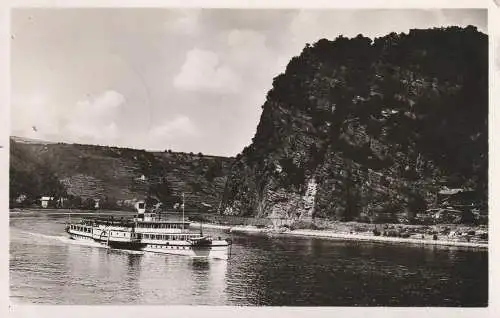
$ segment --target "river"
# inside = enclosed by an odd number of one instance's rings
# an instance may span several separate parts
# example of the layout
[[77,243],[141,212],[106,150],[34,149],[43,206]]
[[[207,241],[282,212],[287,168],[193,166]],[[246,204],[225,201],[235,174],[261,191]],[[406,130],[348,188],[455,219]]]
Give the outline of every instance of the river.
[[[68,218],[61,214],[39,211],[10,213],[10,298],[13,303],[30,304],[101,305],[107,304],[194,305],[299,306],[439,306],[482,307],[488,305],[488,252],[454,247],[426,246],[411,246],[279,236],[268,236],[261,234],[233,234],[232,256],[228,261],[194,259],[182,256],[112,250],[83,244],[66,238],[63,227]],[[206,229],[209,234],[227,237],[227,233]]]

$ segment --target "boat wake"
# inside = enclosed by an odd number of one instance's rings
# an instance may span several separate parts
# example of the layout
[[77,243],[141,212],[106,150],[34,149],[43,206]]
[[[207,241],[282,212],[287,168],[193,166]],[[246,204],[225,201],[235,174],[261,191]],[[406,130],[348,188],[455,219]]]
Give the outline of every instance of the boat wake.
[[[36,232],[32,232],[24,230],[18,230],[18,232],[22,234],[31,236],[40,239],[48,241],[64,243],[64,244],[81,245],[95,247],[101,247],[106,248],[103,245],[96,242],[88,241],[81,241],[73,240],[64,235],[50,235]],[[40,242],[39,240],[36,242]]]
[[66,239],[66,237],[61,235],[49,235],[36,232],[32,232],[24,230],[18,230],[18,232],[23,234],[28,235],[39,238],[49,240],[59,240]]

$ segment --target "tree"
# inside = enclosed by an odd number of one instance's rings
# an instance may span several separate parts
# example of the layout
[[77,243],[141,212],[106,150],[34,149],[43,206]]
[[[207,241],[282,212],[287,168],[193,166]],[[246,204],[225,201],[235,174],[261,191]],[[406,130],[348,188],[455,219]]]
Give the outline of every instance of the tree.
[[423,212],[427,209],[427,204],[424,198],[423,197],[420,193],[414,193],[412,191],[409,195],[408,202],[408,218],[411,220],[415,218],[418,213],[422,213]]
[[95,200],[91,198],[86,198],[81,204],[81,208],[85,210],[94,210],[95,208]]

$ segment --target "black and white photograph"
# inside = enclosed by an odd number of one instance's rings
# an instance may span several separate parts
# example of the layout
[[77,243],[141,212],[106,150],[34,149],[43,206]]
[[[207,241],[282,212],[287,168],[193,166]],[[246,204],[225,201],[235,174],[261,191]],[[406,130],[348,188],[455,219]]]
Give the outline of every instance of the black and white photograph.
[[9,302],[14,305],[162,305],[262,307],[487,307],[489,303],[489,57],[488,8],[299,8],[105,7],[98,8],[14,7],[10,9],[10,136],[3,148],[8,154]]

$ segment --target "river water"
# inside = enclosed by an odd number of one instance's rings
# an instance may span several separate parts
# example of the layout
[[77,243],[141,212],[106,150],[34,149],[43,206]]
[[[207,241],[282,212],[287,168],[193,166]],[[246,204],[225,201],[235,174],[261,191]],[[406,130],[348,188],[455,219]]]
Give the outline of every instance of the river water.
[[[231,260],[200,260],[182,256],[112,250],[96,246],[90,246],[67,239],[63,232],[67,216],[40,212],[10,213],[10,298],[13,303],[93,305],[124,304],[293,306],[453,306],[482,307],[488,305],[488,255],[487,251],[467,250],[452,247],[391,245],[387,244],[262,235],[234,235]],[[206,230],[210,234],[226,237],[230,235],[219,230]]]

